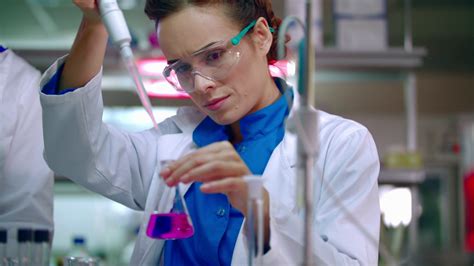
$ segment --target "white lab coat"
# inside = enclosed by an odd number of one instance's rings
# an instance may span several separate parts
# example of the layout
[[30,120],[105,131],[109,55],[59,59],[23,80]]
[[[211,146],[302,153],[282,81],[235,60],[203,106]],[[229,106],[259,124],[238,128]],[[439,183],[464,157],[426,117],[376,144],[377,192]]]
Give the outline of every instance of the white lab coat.
[[[161,258],[164,241],[148,239],[144,233],[149,213],[157,208],[160,213],[171,210],[173,194],[156,173],[160,171],[157,161],[177,157],[197,149],[192,140],[192,132],[205,116],[193,107],[181,108],[178,113],[160,124],[162,136],[152,129],[141,133],[127,133],[102,123],[101,73],[81,88],[65,95],[55,96],[41,94],[45,141],[45,159],[53,170],[98,193],[132,208],[145,211],[145,216],[132,258],[131,265],[155,265]],[[320,155],[315,166],[321,169],[322,177],[315,176],[314,258],[317,265],[378,265],[379,210],[377,179],[379,171],[379,163],[376,148],[370,133],[358,123],[319,111]],[[295,151],[296,137],[287,131],[283,140],[274,150],[263,174],[264,184],[270,195],[270,207],[271,249],[264,257],[265,265],[297,265],[302,260],[303,226],[303,217],[295,202]],[[241,228],[232,259],[232,265],[246,265],[246,240]],[[63,59],[59,59],[43,76],[42,86],[50,79]],[[183,186],[184,191],[189,186]]]
[[[9,241],[16,241],[16,229],[21,228],[44,229],[53,230],[53,174],[46,164],[43,158],[43,145],[41,115],[41,109],[37,91],[39,87],[40,73],[12,51],[7,50],[0,54],[0,228],[8,228]],[[9,245],[9,254],[13,256],[11,249],[14,245]]]

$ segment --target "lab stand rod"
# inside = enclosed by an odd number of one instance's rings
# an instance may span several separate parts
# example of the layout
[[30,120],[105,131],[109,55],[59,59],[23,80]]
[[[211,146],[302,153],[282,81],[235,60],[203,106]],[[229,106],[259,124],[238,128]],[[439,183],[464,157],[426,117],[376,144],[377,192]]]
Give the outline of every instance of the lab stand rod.
[[[300,163],[303,164],[303,168],[301,172],[304,179],[304,203],[305,217],[304,240],[304,250],[303,257],[304,265],[313,265],[312,255],[313,245],[313,198],[313,167],[317,152],[313,153],[309,152],[311,149],[304,148],[300,138],[308,136],[312,137],[316,136],[317,128],[316,126],[316,132],[311,132],[305,136],[299,136],[298,143],[300,158]],[[311,109],[311,105],[315,102],[314,84],[313,79],[314,79],[315,59],[315,48],[312,42],[313,27],[315,26],[312,22],[312,0],[306,0],[306,10],[305,44],[304,55],[305,61],[303,74],[304,76],[304,87],[301,104],[302,110],[308,111]],[[303,124],[308,124],[304,121],[303,119]]]
[[411,52],[413,50],[412,31],[412,15],[411,0],[404,0],[404,47],[407,52]]
[[313,218],[313,187],[314,185],[312,181],[313,179],[313,158],[306,154],[303,158],[305,163],[303,174],[306,182],[305,183],[304,196],[305,210],[304,247],[304,265],[309,266],[314,264],[312,255],[313,239],[312,216]]
[[303,84],[304,88],[303,93],[301,100],[301,105],[304,107],[310,107],[314,102],[315,95],[313,85],[314,87],[314,81],[313,83],[314,75],[311,74],[314,73],[315,65],[315,48],[313,44],[313,28],[314,26],[312,22],[312,0],[306,0],[305,20],[305,41],[304,58],[305,62],[303,72],[303,78],[304,82]]
[[[407,124],[406,132],[407,152],[415,152],[417,149],[417,96],[416,77],[414,72],[411,69],[406,75],[404,86],[405,107],[406,115],[406,126]],[[414,183],[410,185],[410,189],[412,196],[412,212],[411,210],[412,218],[409,227],[409,245],[410,255],[413,256],[417,254],[418,240],[418,218],[419,212],[418,208],[419,204],[419,198],[418,183]],[[404,48],[406,52],[413,52],[412,27],[411,0],[404,0]]]
[[415,184],[410,186],[410,190],[412,195],[412,207],[411,214],[412,212],[412,217],[411,221],[409,225],[409,256],[413,257],[417,255],[418,241],[418,223],[419,207],[418,209],[419,203],[419,192],[417,184]]
[[406,75],[404,87],[405,106],[406,118],[406,123],[407,127],[406,130],[407,152],[415,152],[417,149],[417,98],[416,77],[414,73],[410,71]]

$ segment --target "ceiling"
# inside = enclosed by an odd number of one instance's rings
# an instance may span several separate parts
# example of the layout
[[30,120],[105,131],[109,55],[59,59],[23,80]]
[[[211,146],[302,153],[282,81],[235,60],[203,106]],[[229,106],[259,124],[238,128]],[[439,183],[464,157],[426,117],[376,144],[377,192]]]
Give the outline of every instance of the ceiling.
[[[81,19],[81,13],[79,9],[74,6],[71,0],[2,0],[3,4],[0,10],[0,41],[11,47],[19,49],[68,49],[73,41],[76,31]],[[124,12],[128,23],[133,35],[142,40],[146,40],[147,34],[153,30],[153,23],[147,19],[143,12],[144,0],[118,0],[119,4]]]

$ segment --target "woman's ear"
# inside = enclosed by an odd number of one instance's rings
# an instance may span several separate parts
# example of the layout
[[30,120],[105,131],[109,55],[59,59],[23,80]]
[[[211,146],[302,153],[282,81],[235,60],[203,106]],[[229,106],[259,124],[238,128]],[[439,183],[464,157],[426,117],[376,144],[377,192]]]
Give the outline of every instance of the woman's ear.
[[262,17],[260,17],[256,22],[255,26],[254,26],[252,34],[252,38],[256,48],[259,52],[261,52],[266,56],[268,53],[271,47],[273,40],[273,36],[270,30],[267,20]]

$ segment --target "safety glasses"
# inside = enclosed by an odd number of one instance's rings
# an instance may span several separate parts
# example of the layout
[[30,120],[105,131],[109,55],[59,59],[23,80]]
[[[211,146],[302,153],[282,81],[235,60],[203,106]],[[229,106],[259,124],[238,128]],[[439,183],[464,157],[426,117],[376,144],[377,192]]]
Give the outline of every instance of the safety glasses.
[[187,57],[181,59],[169,65],[164,69],[163,74],[165,78],[176,90],[191,93],[195,90],[195,75],[198,75],[212,81],[219,81],[227,78],[240,59],[241,53],[238,46],[243,37],[247,34],[250,29],[256,25],[256,19],[243,29],[240,33],[229,40],[217,42],[204,49],[194,53]]

